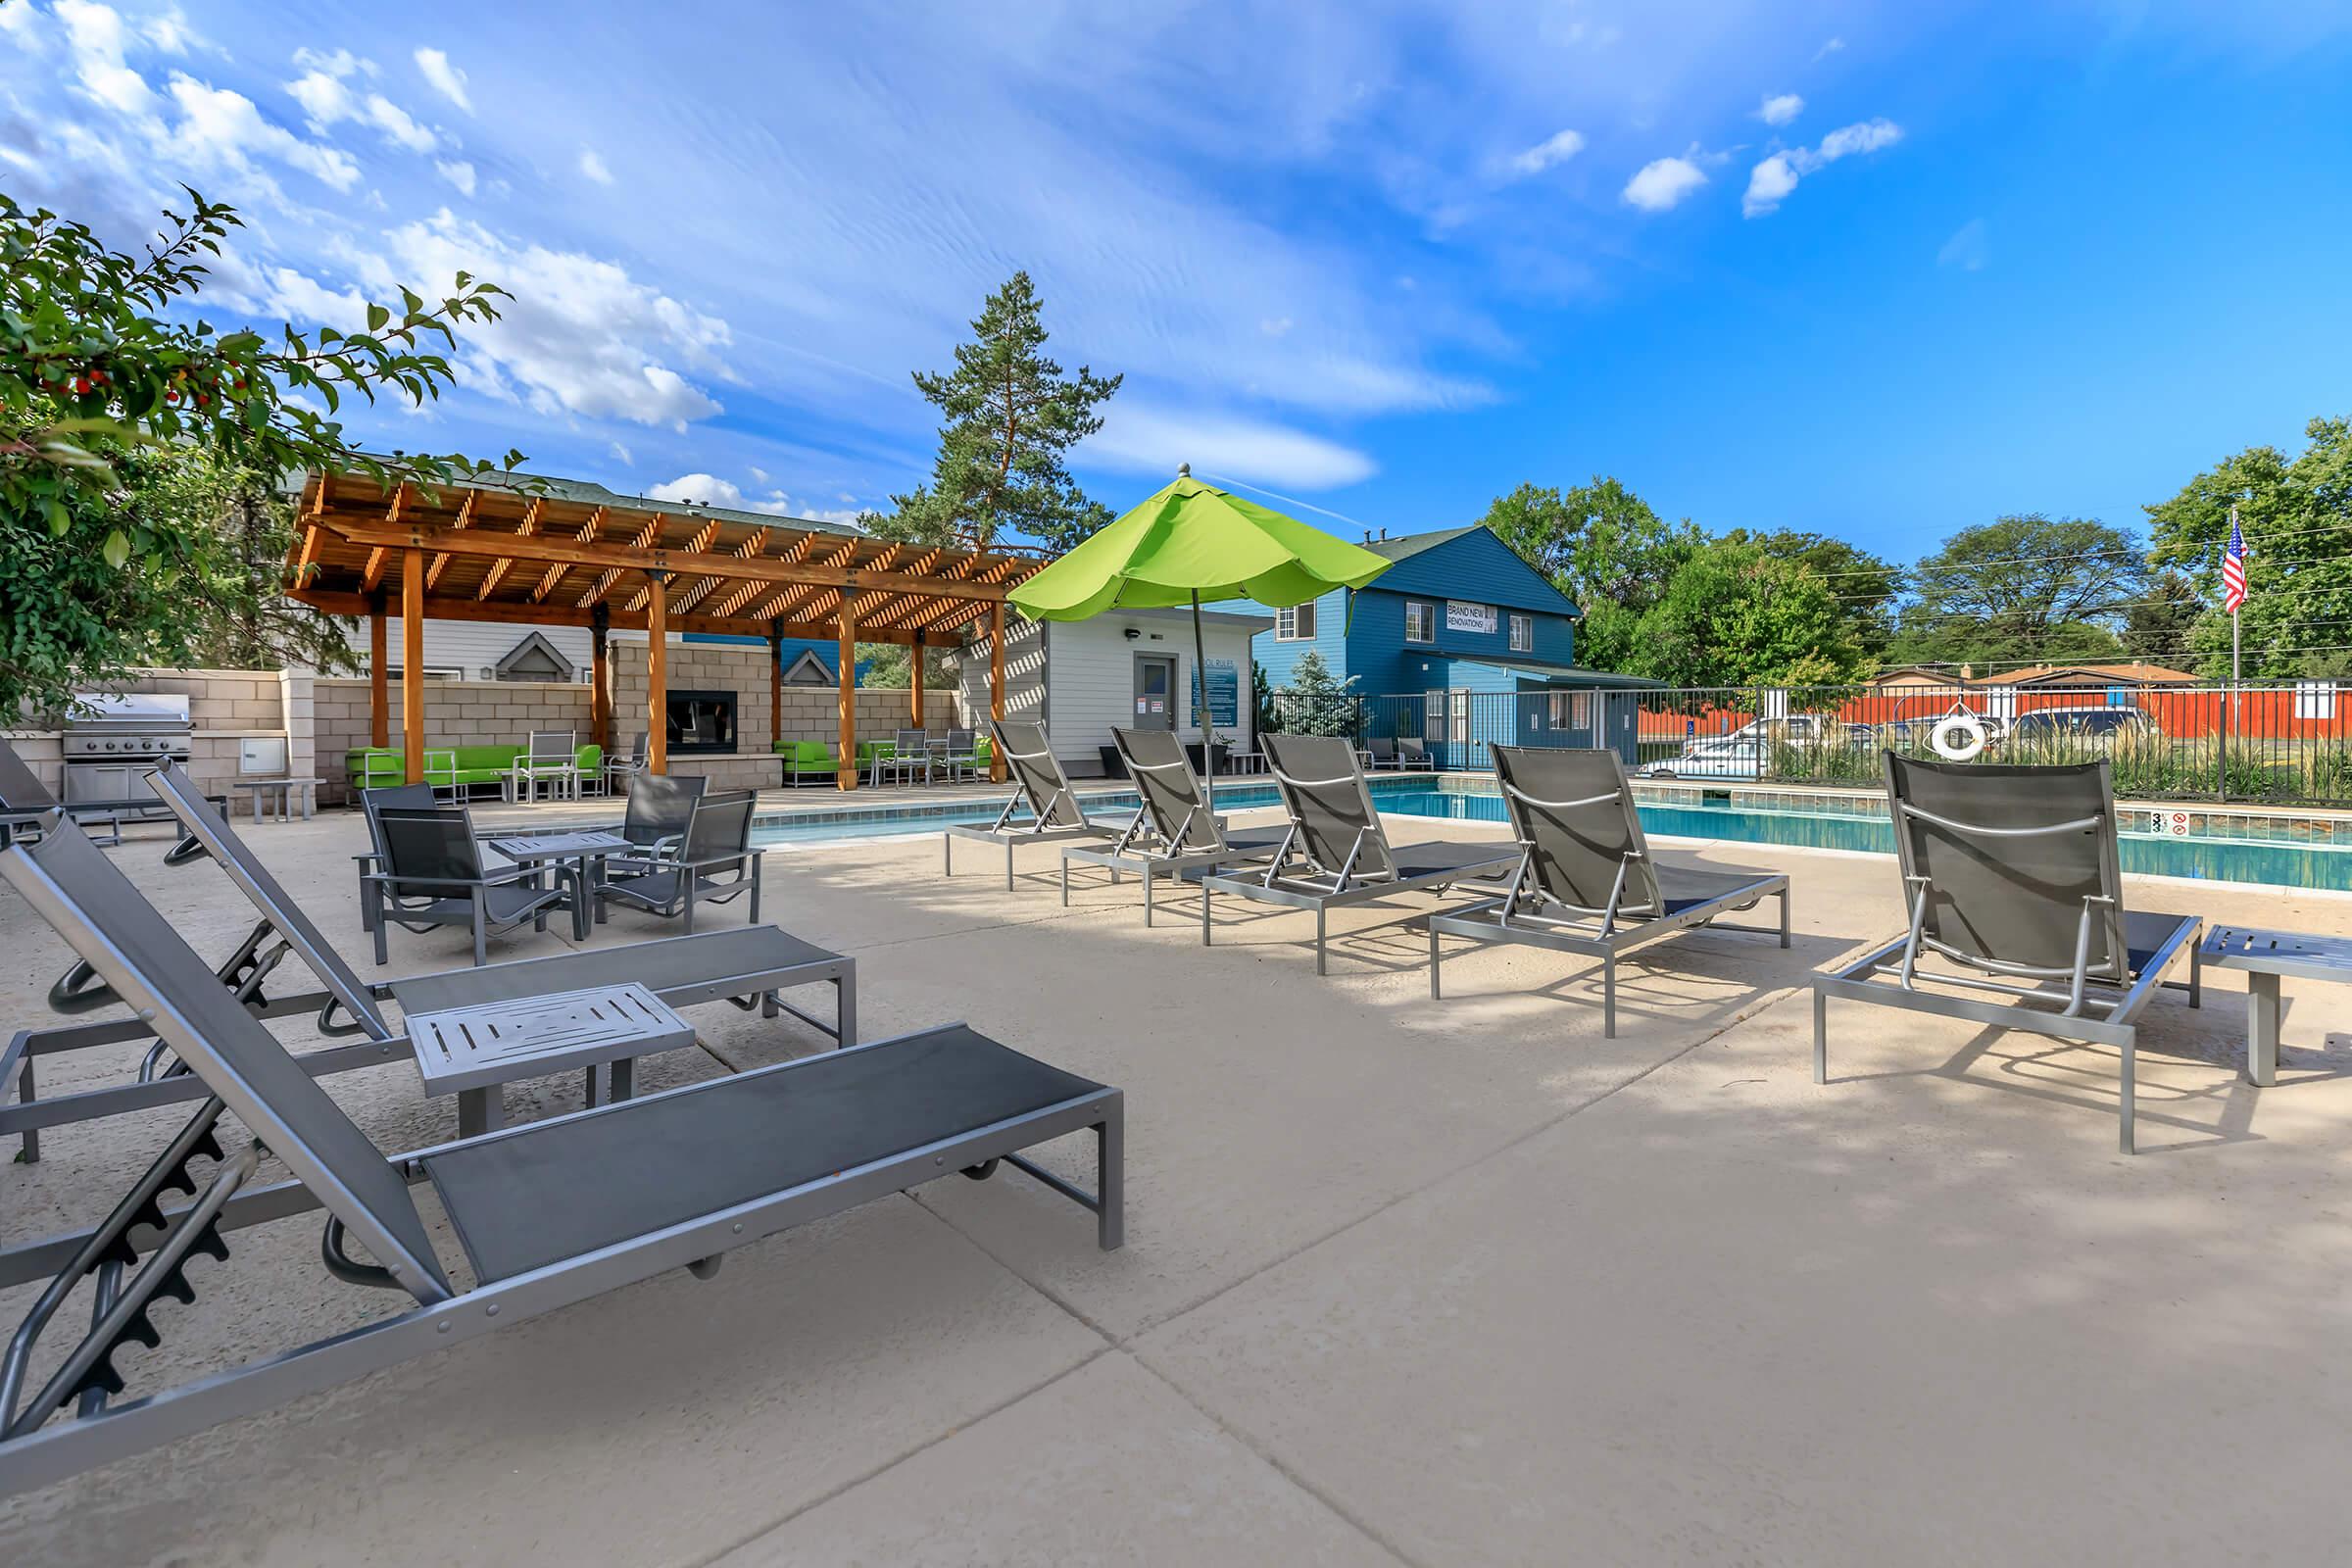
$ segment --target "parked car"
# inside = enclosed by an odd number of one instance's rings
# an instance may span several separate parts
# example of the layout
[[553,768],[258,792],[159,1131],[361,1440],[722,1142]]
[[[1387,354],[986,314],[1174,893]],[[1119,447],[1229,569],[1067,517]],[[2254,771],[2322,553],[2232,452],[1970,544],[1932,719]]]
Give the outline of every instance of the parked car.
[[2130,707],[2085,706],[2033,710],[2015,716],[2001,740],[2004,752],[2031,760],[2037,753],[2062,750],[2108,749],[2125,737],[2138,738],[2156,735],[2156,728],[2143,710]]
[[1749,726],[1732,734],[1695,740],[1686,745],[1680,754],[1644,764],[1634,771],[1637,777],[1662,779],[1694,778],[1753,780],[1760,778],[1769,744]]

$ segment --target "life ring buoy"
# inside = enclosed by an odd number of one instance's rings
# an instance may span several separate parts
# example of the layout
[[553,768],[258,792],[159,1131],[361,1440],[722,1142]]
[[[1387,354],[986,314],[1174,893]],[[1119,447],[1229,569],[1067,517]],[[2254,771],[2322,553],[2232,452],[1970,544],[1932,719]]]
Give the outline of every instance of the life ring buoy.
[[1984,724],[1973,715],[1955,714],[1937,720],[1930,731],[1929,742],[1931,749],[1947,760],[1962,762],[1972,760],[1982,754],[1989,743],[1989,736]]

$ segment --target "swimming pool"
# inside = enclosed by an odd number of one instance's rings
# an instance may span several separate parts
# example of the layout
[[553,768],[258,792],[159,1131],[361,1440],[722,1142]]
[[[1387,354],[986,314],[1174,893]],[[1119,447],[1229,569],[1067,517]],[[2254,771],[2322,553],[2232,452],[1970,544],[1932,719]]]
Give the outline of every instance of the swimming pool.
[[[2160,835],[2127,829],[2118,836],[2123,868],[2128,872],[2300,888],[2352,891],[2352,844],[2329,846],[2244,837]],[[1641,804],[1644,829],[1656,835],[1893,854],[1892,827],[1865,796],[1840,810],[1794,809],[1740,805],[1737,793],[1696,804]],[[950,823],[986,823],[999,815],[998,804],[883,806],[824,809],[764,817],[756,824],[754,842],[764,847],[937,832]],[[1473,781],[1384,778],[1371,781],[1381,810],[1401,815],[1499,822],[1506,818],[1502,800],[1492,786]],[[1227,780],[1216,787],[1219,809],[1245,810],[1278,804],[1271,784]],[[1089,812],[1112,817],[1135,810],[1139,802],[1130,790],[1084,796]],[[2145,808],[2125,808],[2126,822],[2151,815]]]

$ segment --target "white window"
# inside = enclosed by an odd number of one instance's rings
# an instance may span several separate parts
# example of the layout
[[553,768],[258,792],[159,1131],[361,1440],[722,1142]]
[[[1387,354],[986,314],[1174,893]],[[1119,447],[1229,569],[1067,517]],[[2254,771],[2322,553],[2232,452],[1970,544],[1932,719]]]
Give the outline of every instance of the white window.
[[1275,635],[1276,641],[1312,641],[1316,634],[1316,605],[1310,601],[1294,607],[1279,609],[1276,613]]
[[1425,602],[1406,600],[1404,607],[1405,618],[1404,637],[1407,642],[1435,643],[1435,605]]
[[1509,648],[1512,652],[1532,652],[1534,645],[1532,615],[1513,613],[1508,616]]
[[1457,746],[1466,746],[1470,739],[1471,693],[1466,690],[1455,690],[1450,693],[1451,709],[1450,740]]
[[1586,730],[1592,727],[1591,692],[1555,692],[1548,695],[1550,727],[1555,730]]

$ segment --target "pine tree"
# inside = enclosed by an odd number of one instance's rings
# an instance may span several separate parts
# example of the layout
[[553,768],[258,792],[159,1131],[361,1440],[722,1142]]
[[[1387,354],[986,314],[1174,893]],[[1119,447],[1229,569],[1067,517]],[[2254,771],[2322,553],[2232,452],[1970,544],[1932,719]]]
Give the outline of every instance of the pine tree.
[[1077,544],[1112,519],[1108,509],[1085,496],[1064,467],[1066,450],[1102,425],[1096,407],[1117,392],[1122,376],[1099,377],[1083,365],[1072,377],[1041,353],[1048,336],[1041,320],[1042,303],[1026,271],[1020,271],[989,298],[972,325],[973,341],[956,347],[955,368],[943,374],[914,373],[917,390],[942,411],[941,445],[930,484],[893,499],[897,513],[876,528],[882,536],[923,543],[985,546],[1001,531],[1015,531],[1061,551]]
[[1281,714],[1285,727],[1295,733],[1319,736],[1351,737],[1361,729],[1360,700],[1354,691],[1355,677],[1338,681],[1318,653],[1309,651],[1299,659],[1281,697]]

